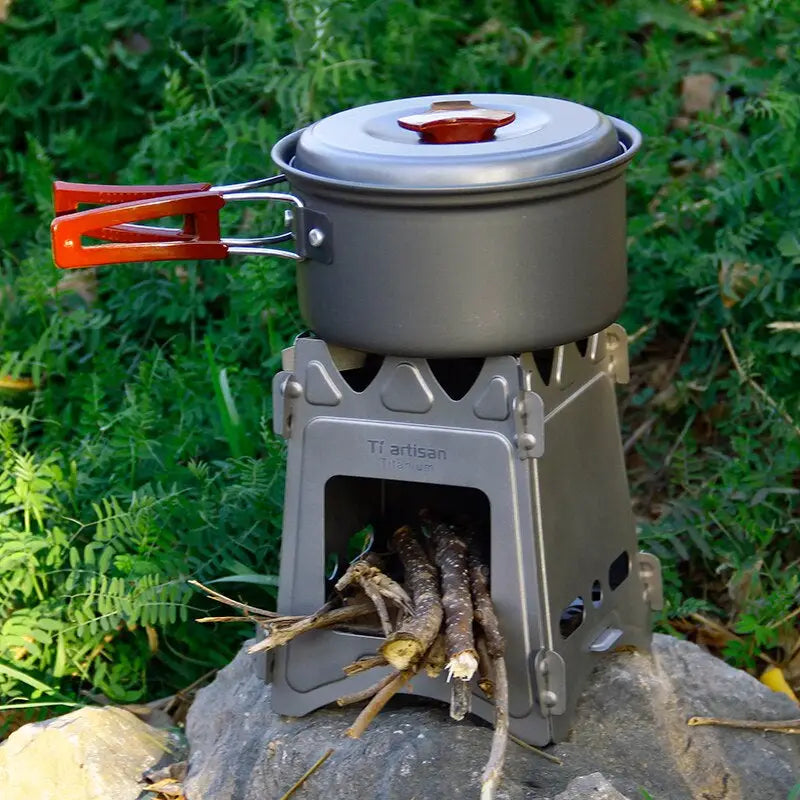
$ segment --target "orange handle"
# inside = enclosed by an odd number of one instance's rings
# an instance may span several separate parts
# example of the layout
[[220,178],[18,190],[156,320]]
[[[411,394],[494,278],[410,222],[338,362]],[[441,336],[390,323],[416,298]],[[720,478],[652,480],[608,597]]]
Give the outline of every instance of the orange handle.
[[[58,267],[67,269],[115,263],[194,259],[224,259],[228,254],[228,246],[220,241],[219,211],[226,203],[221,195],[203,190],[165,196],[156,193],[172,187],[113,187],[101,187],[115,189],[113,205],[57,216],[50,225],[54,259]],[[128,226],[133,222],[183,214],[185,218],[182,230],[156,229],[144,226]],[[149,198],[123,202],[115,199],[130,192],[150,192]],[[82,236],[111,240],[111,244],[83,245]],[[93,192],[91,200],[82,199],[75,202],[101,202],[99,192]],[[69,197],[70,204],[81,192],[75,191]],[[68,203],[62,194],[63,205]]]
[[402,128],[418,132],[422,142],[437,144],[474,143],[491,140],[498,128],[509,124],[515,120],[515,112],[477,107],[469,101],[442,101],[433,103],[427,112],[399,118],[397,122]]
[[[210,183],[195,183],[171,185],[136,185],[126,186],[79,183],[55,181],[53,185],[54,208],[56,216],[76,212],[81,204],[102,205],[116,204],[159,197],[207,191],[212,187]],[[119,242],[147,242],[155,240],[167,240],[192,238],[179,230],[170,231],[166,229],[153,227],[149,228],[141,227],[127,229],[123,226],[115,230],[106,228],[86,233],[94,238]]]

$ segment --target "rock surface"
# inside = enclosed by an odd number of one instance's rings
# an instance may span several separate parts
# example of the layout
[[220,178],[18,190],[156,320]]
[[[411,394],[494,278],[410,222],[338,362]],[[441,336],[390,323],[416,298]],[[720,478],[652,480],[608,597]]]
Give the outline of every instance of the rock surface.
[[158,763],[170,749],[171,737],[167,732],[151,727],[126,710],[112,707],[99,708],[83,708],[60,717],[23,726],[12,734],[0,747],[0,799],[5,800],[135,800],[141,795],[143,787],[139,782],[144,771]]
[[590,775],[577,778],[570,782],[565,791],[557,795],[553,800],[628,800],[617,791],[605,778],[601,773],[597,772]]
[[[785,719],[799,716],[794,702],[771,691],[743,672],[735,670],[690,643],[656,635],[652,656],[622,652],[602,660],[580,702],[570,740],[548,749],[563,760],[561,767],[516,744],[510,744],[499,800],[642,800],[644,788],[654,800],[786,800],[800,777],[800,736],[685,725],[692,715],[758,719]],[[480,771],[490,750],[491,729],[477,721],[453,722],[442,705],[403,696],[382,712],[359,741],[342,736],[357,711],[324,709],[302,718],[280,718],[269,709],[269,688],[257,678],[252,658],[243,652],[195,700],[186,723],[191,755],[186,786],[187,800],[263,800],[281,797],[329,747],[335,751],[297,794],[304,800],[335,797],[339,800],[435,800],[441,797],[477,797]]]

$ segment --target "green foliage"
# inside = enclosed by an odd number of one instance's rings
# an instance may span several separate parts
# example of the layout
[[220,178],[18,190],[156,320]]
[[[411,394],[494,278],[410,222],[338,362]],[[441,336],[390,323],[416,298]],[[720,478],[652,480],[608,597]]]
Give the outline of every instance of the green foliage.
[[[115,0],[16,1],[0,33],[0,378],[32,379],[35,391],[0,393],[0,693],[37,702],[64,702],[91,687],[119,700],[179,687],[226,658],[241,632],[198,627],[186,579],[243,576],[235,591],[274,591],[282,486],[282,448],[270,432],[270,379],[280,366],[280,352],[303,326],[296,306],[293,269],[285,263],[255,257],[224,263],[113,267],[63,276],[52,267],[47,236],[53,179],[131,183],[246,180],[271,173],[268,151],[282,134],[338,109],[376,100],[434,92],[507,91],[568,97],[630,120],[645,132],[646,146],[630,171],[630,298],[623,320],[630,332],[645,328],[634,344],[634,381],[625,402],[624,426],[631,430],[653,417],[629,464],[643,540],[664,559],[669,618],[704,610],[729,617],[744,642],[728,653],[737,664],[752,665],[759,651],[776,649],[782,621],[798,602],[798,436],[786,417],[798,419],[800,333],[769,331],[768,322],[798,320],[799,209],[800,13],[796,4],[730,2],[698,17],[683,2],[631,0],[613,2],[348,0],[344,2],[245,0],[128,3]],[[693,118],[681,110],[681,81],[703,72],[719,82],[713,102]],[[227,229],[262,233],[278,225],[277,209],[235,208],[224,221]],[[654,378],[665,363],[676,365],[667,387]],[[721,333],[725,329],[738,360],[738,372]]]

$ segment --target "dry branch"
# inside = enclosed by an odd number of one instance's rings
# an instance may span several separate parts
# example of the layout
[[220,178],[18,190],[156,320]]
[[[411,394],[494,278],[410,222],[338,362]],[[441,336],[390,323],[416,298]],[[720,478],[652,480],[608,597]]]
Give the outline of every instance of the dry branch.
[[690,726],[700,726],[711,725],[734,728],[793,734],[800,734],[800,719],[766,721],[744,720],[693,716],[686,722]]
[[468,556],[468,548],[464,540],[457,536],[452,526],[439,524],[434,531],[435,541],[435,559],[441,575],[442,601],[445,617],[445,641],[448,660],[447,666],[449,677],[469,681],[473,676],[479,664],[473,634],[473,607],[470,592],[470,580],[467,562]]
[[388,663],[382,655],[375,655],[362,658],[342,668],[346,676],[352,676],[376,667],[386,666]]
[[268,633],[266,638],[247,649],[250,654],[272,649],[286,644],[297,636],[312,630],[326,628],[352,621],[372,613],[373,609],[372,605],[365,602],[344,606],[323,612],[313,614],[289,625],[284,626],[272,624],[268,624]]
[[401,671],[416,665],[429,649],[441,627],[443,611],[439,593],[436,569],[430,562],[409,526],[403,526],[394,533],[392,539],[404,568],[406,584],[409,588],[413,603],[414,611],[386,641],[379,650],[392,666]]
[[396,673],[390,673],[378,682],[358,692],[352,693],[341,697],[336,700],[338,706],[350,705],[370,699],[396,678]]
[[481,800],[493,800],[501,776],[507,746],[509,717],[508,679],[504,656],[505,650],[505,641],[501,632],[489,590],[487,566],[483,564],[475,550],[471,549],[469,556],[469,566],[470,588],[473,599],[475,618],[482,631],[479,640],[485,640],[487,654],[490,660],[493,683],[492,689],[495,707],[494,732],[490,756],[482,775]]
[[187,580],[188,584],[199,588],[211,598],[221,603],[238,609],[247,614],[251,614],[271,619],[281,616],[275,612],[269,611],[234,600],[195,580]]
[[451,692],[450,717],[455,720],[460,721],[471,711],[472,690],[470,681],[459,679],[455,679],[451,681]]
[[440,675],[446,664],[447,659],[444,636],[440,633],[435,639],[425,656],[424,663],[424,668],[427,675],[432,678],[436,678]]
[[360,737],[374,718],[392,697],[415,673],[414,668],[393,673],[389,682],[380,689],[372,698],[369,703],[360,713],[356,719],[346,732],[349,737],[356,739]]
[[505,758],[508,736],[508,680],[504,657],[493,658],[493,664],[495,676],[495,710],[494,731],[490,756],[482,774],[481,800],[493,800],[500,779]]
[[482,631],[475,636],[476,644],[476,649],[478,653],[478,672],[479,678],[478,683],[479,687],[487,697],[491,699],[494,694],[494,684],[493,667],[491,659],[488,652],[485,636]]
[[489,590],[488,575],[488,569],[481,561],[477,553],[471,551],[469,555],[469,567],[470,587],[473,603],[475,620],[483,631],[489,656],[493,659],[505,656],[505,642],[501,633]]
[[334,748],[329,748],[289,789],[278,800],[288,800],[323,763],[331,756],[334,751]]
[[409,615],[414,610],[411,599],[403,587],[383,572],[380,567],[380,563],[375,556],[358,560],[349,566],[346,572],[335,585],[337,591],[342,592],[354,583],[359,585],[370,596],[370,587],[384,598],[391,601]]
[[392,628],[387,607],[382,594],[377,587],[369,579],[359,578],[358,583],[375,608],[379,618],[384,636],[388,636],[392,633]]

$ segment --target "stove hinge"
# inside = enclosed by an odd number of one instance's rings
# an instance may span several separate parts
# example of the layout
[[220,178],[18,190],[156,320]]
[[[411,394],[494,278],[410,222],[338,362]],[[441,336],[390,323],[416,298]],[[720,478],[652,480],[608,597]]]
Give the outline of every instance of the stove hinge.
[[660,560],[650,553],[638,552],[638,561],[639,574],[643,588],[643,600],[649,607],[651,611],[659,611],[663,609],[664,603]]
[[273,429],[276,435],[287,438],[291,435],[291,426],[295,401],[303,395],[303,387],[294,374],[287,371],[281,371],[274,377],[272,389],[273,405]]
[[566,674],[564,661],[560,655],[554,651],[542,648],[535,653],[533,660],[534,675],[540,711],[544,717],[563,715],[566,711]]
[[516,442],[520,459],[533,459],[541,457],[544,453],[544,405],[541,397],[533,391],[523,390],[513,399],[512,406],[516,436]]

